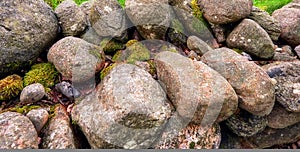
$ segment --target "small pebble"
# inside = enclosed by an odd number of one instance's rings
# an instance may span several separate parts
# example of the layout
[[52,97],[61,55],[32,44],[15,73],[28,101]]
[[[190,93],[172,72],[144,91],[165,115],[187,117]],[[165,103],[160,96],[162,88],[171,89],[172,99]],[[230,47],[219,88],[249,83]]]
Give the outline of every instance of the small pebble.
[[74,89],[74,85],[73,87],[69,82],[64,81],[55,85],[55,89],[60,92],[68,98],[72,100],[73,99],[78,97],[82,94],[75,88]]
[[44,109],[40,108],[38,109],[34,109],[28,112],[26,115],[31,121],[35,127],[35,128],[37,131],[38,132],[42,131],[41,130],[47,122],[49,117],[49,113]]
[[32,84],[27,86],[23,89],[21,93],[20,98],[21,103],[25,103],[27,104],[36,102],[42,99],[46,93],[43,85],[39,83],[34,83],[36,84]]

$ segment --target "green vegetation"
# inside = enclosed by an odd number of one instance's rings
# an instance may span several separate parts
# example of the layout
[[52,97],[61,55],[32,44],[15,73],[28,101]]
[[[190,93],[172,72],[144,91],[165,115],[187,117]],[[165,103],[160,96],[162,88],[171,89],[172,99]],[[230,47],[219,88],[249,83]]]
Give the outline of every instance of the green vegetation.
[[253,2],[254,6],[255,6],[261,9],[266,11],[270,14],[271,14],[277,9],[278,9],[292,1],[293,0],[253,0]]
[[1,80],[0,81],[0,101],[3,100],[8,100],[14,97],[15,97],[22,91],[23,87],[23,81],[21,77],[15,74],[13,75],[7,76],[7,77]]
[[[65,0],[43,0],[48,4],[54,9],[62,2]],[[84,2],[89,0],[74,0],[76,4],[77,3],[79,5]],[[118,1],[121,5],[123,8],[125,5],[125,0],[118,0]]]

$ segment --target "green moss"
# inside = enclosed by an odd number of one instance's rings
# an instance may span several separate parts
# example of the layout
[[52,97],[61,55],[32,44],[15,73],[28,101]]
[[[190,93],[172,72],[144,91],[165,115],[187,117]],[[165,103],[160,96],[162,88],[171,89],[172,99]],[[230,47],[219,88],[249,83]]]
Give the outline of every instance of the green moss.
[[103,59],[103,55],[100,55],[102,54],[98,51],[100,50],[89,50],[89,54],[90,54],[99,59]]
[[115,63],[113,64],[112,64],[109,66],[103,69],[100,73],[100,79],[103,80],[105,76],[107,76],[112,69],[118,64]]
[[112,61],[115,62],[121,62],[122,60],[121,59],[122,51],[120,50],[116,52],[112,58]]
[[157,73],[155,65],[154,60],[149,60],[146,62],[150,65],[150,69],[149,72],[152,76],[156,75],[156,71]]
[[240,54],[243,52],[243,51],[239,49],[235,48],[231,49]]
[[143,44],[139,43],[135,43],[133,44],[128,48],[126,49],[129,50],[129,55],[126,61],[128,62],[126,63],[133,64],[137,61],[145,61],[150,59],[150,52]]
[[1,80],[0,81],[0,100],[8,100],[14,97],[15,97],[22,91],[23,87],[23,81],[21,77],[15,74],[13,75],[7,76],[7,77]]
[[171,26],[173,26],[171,28],[175,30],[176,33],[184,33],[184,27],[182,23],[177,19],[173,19],[171,22]]
[[124,49],[125,47],[122,43],[115,41],[117,40],[110,39],[112,40],[106,39],[105,39],[100,42],[100,46],[103,50],[104,52],[109,54],[112,53],[116,52],[116,51]]
[[175,53],[179,53],[178,50],[177,51],[175,47],[170,47],[166,45],[164,45],[159,49],[162,51],[169,51]]
[[23,114],[25,114],[34,109],[42,108],[40,107],[42,106],[34,105],[26,105],[24,106],[23,106],[19,107],[21,106],[16,106],[12,108],[8,109],[8,111],[17,112]]
[[126,43],[126,47],[129,47],[134,44],[138,42],[137,40],[133,39],[134,40],[130,40]]
[[254,6],[255,6],[263,10],[264,10],[270,14],[271,14],[276,10],[282,7],[292,1],[293,0],[255,0],[253,1]]
[[195,147],[195,142],[191,142],[189,145],[189,149],[194,149]]
[[54,86],[57,81],[58,74],[59,74],[55,68],[55,67],[53,64],[49,63],[40,63],[32,66],[30,71],[25,74],[24,79],[24,86],[27,86],[34,83],[40,83],[45,87],[46,91],[48,90],[47,88]]

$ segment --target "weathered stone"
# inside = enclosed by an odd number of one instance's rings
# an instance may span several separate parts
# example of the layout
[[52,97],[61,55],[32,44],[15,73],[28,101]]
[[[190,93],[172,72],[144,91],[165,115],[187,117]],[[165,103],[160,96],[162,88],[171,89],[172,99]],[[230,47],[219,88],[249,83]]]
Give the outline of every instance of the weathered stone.
[[222,75],[231,85],[235,90],[239,98],[239,107],[246,110],[254,115],[261,116],[268,115],[271,111],[273,107],[275,100],[275,87],[271,80],[266,72],[252,61],[249,61],[244,57],[232,50],[227,48],[221,48],[210,51],[206,53],[202,56],[201,61],[205,63],[212,68]]
[[234,113],[237,107],[237,96],[232,88],[224,78],[215,71],[207,66],[201,62],[193,61],[188,58],[176,53],[166,51],[160,53],[156,56],[154,61],[157,72],[158,78],[166,87],[166,91],[171,101],[175,107],[179,115],[185,119],[189,120],[197,124],[201,123],[205,124],[213,123],[215,120],[219,122],[226,119]]
[[267,117],[268,122],[267,125],[272,128],[277,128],[279,129],[287,127],[295,124],[299,122],[300,122],[300,113],[298,112],[290,112],[285,109],[285,108],[278,104],[275,104],[275,105],[271,113]]
[[269,59],[273,57],[275,52],[275,47],[271,39],[266,31],[258,24],[254,21],[250,19],[244,19],[229,35],[226,40],[227,44],[230,48],[237,48],[242,50],[245,52],[260,58],[265,59]]
[[200,1],[200,3],[201,8],[202,6],[202,11],[205,18],[210,22],[216,24],[225,24],[235,22],[247,17],[251,12],[252,7],[253,3],[252,0],[233,0],[229,1],[217,0],[204,0]]
[[52,117],[48,125],[43,131],[44,135],[43,136],[42,148],[45,149],[74,149],[77,147],[76,146],[72,129],[70,119],[66,110],[62,105],[59,105],[55,107],[54,113],[54,117]]
[[188,36],[187,45],[190,50],[192,50],[196,51],[196,53],[202,56],[205,53],[209,51],[213,50],[209,45],[199,38],[195,36],[190,36],[189,38]]
[[281,48],[277,48],[275,53],[273,57],[273,60],[276,61],[293,61],[297,60],[297,55],[296,57],[292,51],[292,48],[289,46],[284,46]]
[[36,84],[32,84],[25,87],[22,91],[20,97],[20,102],[23,103],[27,104],[29,103],[33,103],[38,101],[42,99],[46,93],[43,85],[39,83],[34,83]]
[[94,29],[92,28],[94,27],[88,26],[86,30],[80,37],[81,38],[86,41],[95,45],[100,45],[101,42],[104,38],[98,35]]
[[298,57],[299,59],[300,57],[300,45],[296,46],[298,47],[294,47],[296,48],[294,49],[296,53],[296,54]]
[[40,109],[34,109],[29,111],[26,115],[30,120],[33,124],[37,132],[39,133],[44,126],[47,122],[49,117],[49,113],[47,112],[48,111],[42,108],[38,108]]
[[214,35],[219,43],[222,43],[226,41],[226,27],[225,29],[222,25],[214,24],[210,23],[212,24],[211,27],[214,34]]
[[253,6],[252,8],[252,12],[251,13],[248,17],[249,18],[256,22],[268,33],[270,37],[273,41],[277,41],[281,33],[281,26],[280,22],[276,20],[276,19],[269,15],[269,13],[265,11],[260,9],[257,7]]
[[268,73],[270,77],[274,78],[277,81],[275,89],[276,101],[277,101],[284,107],[289,111],[296,112],[300,112],[300,61],[296,61],[292,62],[277,62],[263,66],[263,69]]
[[76,3],[72,0],[65,0],[57,6],[55,10],[55,12],[58,18],[60,26],[62,27],[62,32],[64,36],[77,36],[81,34],[85,29],[87,25],[87,19],[85,14]]
[[81,3],[80,7],[81,11],[83,11],[86,16],[87,20],[88,27],[89,25],[90,27],[90,22],[89,17],[91,10],[93,2],[94,1],[86,1],[82,3]]
[[180,19],[172,18],[171,23],[169,29],[167,33],[167,38],[168,36],[169,40],[173,45],[180,46],[186,45],[187,39],[187,35],[185,35],[185,29],[183,25],[179,20]]
[[171,115],[171,106],[168,102],[167,96],[159,84],[159,83],[154,80],[149,73],[134,65],[128,64],[121,64],[115,66],[96,88],[96,90],[81,100],[77,101],[77,104],[73,107],[72,114],[72,119],[78,124],[88,140],[92,148],[123,148],[127,149],[144,148],[150,147],[164,129],[167,122]]
[[38,136],[33,124],[32,123],[27,117],[20,114],[21,113],[10,112],[0,113],[0,149],[38,149]]
[[64,81],[55,85],[55,89],[60,92],[64,95],[71,100],[75,99],[73,98],[78,98],[81,94],[75,87],[68,82]]
[[102,51],[100,47],[89,43],[81,39],[73,37],[65,37],[53,45],[50,49],[47,56],[49,62],[53,63],[58,71],[62,74],[65,79],[70,80],[77,82],[82,82],[88,80],[94,76],[97,71],[102,70],[96,68],[102,65],[101,64],[104,60],[104,56]]
[[57,35],[58,31],[58,23],[53,11],[44,1],[38,0],[29,0],[25,1],[21,0],[17,0],[13,1],[9,0],[2,0],[0,4],[0,47],[0,79],[8,75],[8,74],[12,74],[22,69],[30,64],[35,61],[39,54],[52,44]]

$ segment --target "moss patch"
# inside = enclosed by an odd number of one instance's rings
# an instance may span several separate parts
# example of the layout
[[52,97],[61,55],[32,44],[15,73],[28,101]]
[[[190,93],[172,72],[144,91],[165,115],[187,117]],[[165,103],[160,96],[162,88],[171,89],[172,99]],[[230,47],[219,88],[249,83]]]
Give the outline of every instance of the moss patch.
[[3,100],[8,100],[14,97],[15,97],[22,91],[23,87],[23,81],[21,77],[15,74],[13,75],[7,76],[7,77],[1,80],[0,81],[0,101]]
[[104,52],[109,54],[114,53],[117,51],[125,48],[124,44],[120,43],[122,42],[117,42],[117,41],[113,39],[109,40],[110,39],[105,39],[100,42],[100,46]]
[[8,111],[17,112],[23,114],[25,114],[34,109],[42,108],[40,107],[42,106],[34,105],[26,105],[24,106],[16,106],[12,108],[9,108]]
[[100,73],[100,79],[103,80],[105,76],[107,76],[112,69],[118,64],[115,63],[113,64],[112,64],[109,66],[103,69]]

